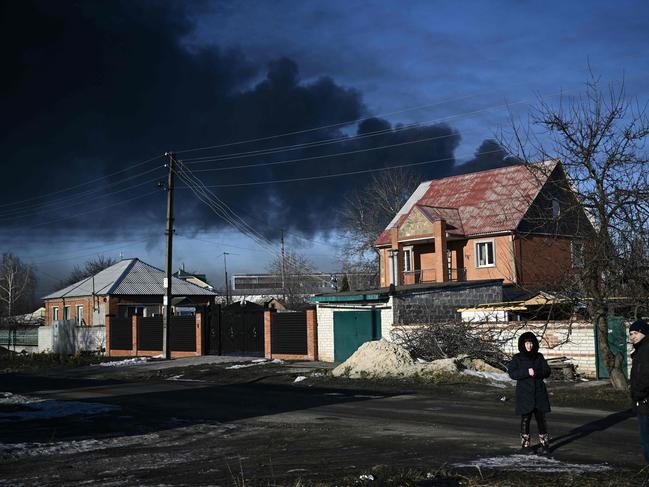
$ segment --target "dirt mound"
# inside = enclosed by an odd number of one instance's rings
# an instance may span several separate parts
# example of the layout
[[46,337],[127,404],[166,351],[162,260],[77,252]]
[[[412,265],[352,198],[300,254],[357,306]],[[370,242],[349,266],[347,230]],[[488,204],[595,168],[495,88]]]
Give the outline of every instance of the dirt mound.
[[384,339],[377,341],[370,341],[363,344],[344,362],[331,371],[334,377],[364,378],[362,377],[375,378],[426,376],[438,374],[449,374],[458,373],[462,370],[467,369],[485,372],[503,372],[478,359],[471,359],[464,355],[445,359],[435,360],[431,362],[415,361],[407,350],[401,346]]
[[360,346],[348,359],[333,370],[332,375],[336,377],[344,376],[352,378],[369,377],[394,377],[412,375],[412,369],[416,367],[415,362],[405,348],[384,339],[377,341],[369,341]]

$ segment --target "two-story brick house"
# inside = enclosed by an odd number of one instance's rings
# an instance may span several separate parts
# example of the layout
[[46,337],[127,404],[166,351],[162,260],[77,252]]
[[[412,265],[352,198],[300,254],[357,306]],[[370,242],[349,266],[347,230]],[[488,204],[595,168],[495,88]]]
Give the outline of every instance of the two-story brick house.
[[558,286],[563,278],[580,265],[585,237],[592,231],[592,227],[569,183],[561,163],[555,160],[529,165],[523,164],[429,181],[421,184],[375,242],[380,258],[380,286],[415,284],[427,282],[468,281],[486,279],[503,279],[505,284],[515,284],[529,288]]

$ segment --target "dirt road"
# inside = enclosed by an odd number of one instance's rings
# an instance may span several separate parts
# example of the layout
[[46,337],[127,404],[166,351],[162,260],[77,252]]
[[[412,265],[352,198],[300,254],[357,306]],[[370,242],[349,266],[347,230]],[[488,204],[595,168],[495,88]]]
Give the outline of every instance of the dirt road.
[[[431,469],[454,462],[468,462],[487,457],[507,457],[518,453],[517,422],[511,401],[501,401],[512,391],[487,385],[459,384],[421,390],[402,388],[339,387],[313,379],[293,383],[296,373],[266,369],[226,371],[223,365],[202,365],[203,376],[173,369],[164,376],[141,374],[135,377],[114,372],[40,375],[4,374],[1,390],[13,393],[17,404],[0,406],[0,454],[2,463],[0,485],[172,485],[242,485],[242,478],[278,482],[299,478],[324,481],[347,475],[360,475],[377,465]],[[600,466],[607,464],[617,472],[634,472],[641,468],[636,421],[628,412],[582,408],[554,407],[549,419],[555,447],[552,457],[564,463]],[[43,398],[51,410],[80,407],[78,415],[42,418],[25,413],[46,406],[20,401],[22,396]],[[90,404],[101,404],[106,410],[91,414],[82,410]]]

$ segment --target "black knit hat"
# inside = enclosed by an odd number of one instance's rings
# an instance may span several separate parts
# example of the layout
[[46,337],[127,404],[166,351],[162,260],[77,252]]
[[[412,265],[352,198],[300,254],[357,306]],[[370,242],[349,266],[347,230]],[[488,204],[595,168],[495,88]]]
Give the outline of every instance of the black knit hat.
[[629,332],[634,331],[638,331],[645,335],[649,335],[649,324],[645,321],[641,319],[640,319],[631,324],[629,328]]

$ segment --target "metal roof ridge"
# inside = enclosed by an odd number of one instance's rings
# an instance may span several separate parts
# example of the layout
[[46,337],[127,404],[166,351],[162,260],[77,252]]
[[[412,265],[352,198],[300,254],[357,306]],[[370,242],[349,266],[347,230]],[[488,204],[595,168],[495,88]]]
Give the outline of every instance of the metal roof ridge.
[[107,290],[105,294],[109,295],[120,285],[139,259],[134,257],[131,261],[122,272],[120,276],[114,280],[113,285]]

